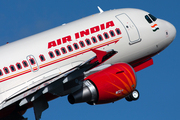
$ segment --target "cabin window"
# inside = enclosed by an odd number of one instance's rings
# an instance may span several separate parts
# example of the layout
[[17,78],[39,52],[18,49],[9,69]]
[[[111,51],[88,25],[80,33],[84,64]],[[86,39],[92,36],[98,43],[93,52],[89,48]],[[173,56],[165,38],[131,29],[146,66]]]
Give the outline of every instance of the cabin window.
[[121,32],[119,28],[118,28],[115,30],[118,36],[119,34],[120,36]]
[[57,49],[55,50],[56,56],[60,56],[61,55],[59,50]]
[[102,41],[103,39],[102,35],[98,35],[97,38],[98,36],[99,41]]
[[114,31],[111,30],[110,33],[111,37],[114,37],[115,35]]
[[12,72],[16,71],[15,67],[13,66],[15,65],[11,65],[10,68]]
[[27,61],[24,61],[22,62],[24,67],[28,67],[28,65]]
[[150,18],[154,21],[158,20],[157,19],[156,17],[151,14],[149,14]]
[[147,23],[152,23],[152,21],[147,14],[146,16],[145,14],[145,19],[149,22]]
[[87,39],[85,40],[87,45],[91,45],[91,43],[89,39]]
[[4,69],[5,74],[8,74],[9,72],[9,70],[6,66]]
[[94,37],[90,38],[92,39],[93,43],[97,43],[97,39]]
[[30,59],[29,60],[32,66],[33,65],[35,64],[35,60],[32,58]]
[[103,34],[106,40],[107,38],[108,40],[109,36],[107,32],[106,32]]
[[66,49],[63,47],[62,46],[61,50],[63,54],[67,53]]
[[79,47],[77,43],[74,43],[73,45],[76,50],[80,48]]
[[51,50],[49,53],[50,58],[54,58],[55,56],[53,52]]
[[4,75],[3,74],[2,70],[0,70],[0,76]]
[[20,63],[17,63],[16,66],[18,69],[18,70],[22,69],[22,67]]
[[70,52],[74,50],[72,48],[71,45],[68,45],[67,47],[69,51]]
[[41,61],[41,62],[45,61],[45,59],[44,55],[40,55],[39,57]]
[[85,47],[85,45],[83,41],[81,41],[79,42],[81,47]]

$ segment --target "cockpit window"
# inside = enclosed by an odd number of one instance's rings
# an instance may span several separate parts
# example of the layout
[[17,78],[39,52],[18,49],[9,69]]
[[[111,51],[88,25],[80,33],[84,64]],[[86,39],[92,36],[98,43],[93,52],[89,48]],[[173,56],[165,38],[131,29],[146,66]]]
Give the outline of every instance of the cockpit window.
[[145,14],[145,19],[150,23],[152,23],[152,21],[147,14],[146,16]]
[[158,20],[157,19],[156,17],[151,14],[149,14],[150,18],[154,21]]

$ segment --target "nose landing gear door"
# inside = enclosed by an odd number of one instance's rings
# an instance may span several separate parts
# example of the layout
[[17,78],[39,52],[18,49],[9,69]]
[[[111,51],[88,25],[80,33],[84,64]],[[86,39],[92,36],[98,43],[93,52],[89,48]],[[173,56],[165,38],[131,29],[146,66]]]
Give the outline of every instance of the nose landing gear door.
[[129,44],[131,45],[141,41],[141,39],[139,33],[139,32],[136,26],[133,22],[129,17],[127,14],[123,13],[124,14],[120,14],[115,17],[121,22],[121,23],[124,27],[127,33],[130,43]]
[[31,71],[34,72],[38,71],[39,69],[38,63],[37,62],[34,56],[33,55],[29,55],[28,57],[27,55],[27,60],[31,68]]

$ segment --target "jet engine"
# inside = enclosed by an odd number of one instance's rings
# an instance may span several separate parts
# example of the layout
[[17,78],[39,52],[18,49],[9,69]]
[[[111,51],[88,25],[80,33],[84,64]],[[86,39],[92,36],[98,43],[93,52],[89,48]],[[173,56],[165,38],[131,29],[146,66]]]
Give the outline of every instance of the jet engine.
[[139,94],[135,94],[139,92],[134,92],[136,87],[136,77],[134,69],[128,64],[126,63],[117,63],[119,64],[115,64],[105,69],[95,73],[89,76],[84,80],[83,87],[77,91],[73,93],[68,96],[68,100],[71,104],[78,103],[86,102],[91,105],[108,103],[116,101],[125,97],[129,98],[128,99],[128,101],[136,100],[139,96]]

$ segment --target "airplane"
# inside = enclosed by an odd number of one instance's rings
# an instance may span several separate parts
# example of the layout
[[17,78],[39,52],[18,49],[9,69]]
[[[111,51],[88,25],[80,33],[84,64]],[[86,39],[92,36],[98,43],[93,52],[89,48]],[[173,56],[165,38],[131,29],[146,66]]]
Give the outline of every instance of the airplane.
[[67,96],[68,100],[70,104],[81,103],[85,102],[92,105],[111,103],[124,98],[128,101],[136,101],[139,97],[139,93],[136,87],[137,83],[136,72],[153,65],[153,61],[152,57],[164,50],[175,39],[176,33],[176,28],[170,23],[164,20],[157,18],[151,14],[143,10],[131,8],[127,8],[104,11],[98,6],[99,13],[75,21],[46,31],[2,46],[0,48],[0,54],[1,58],[0,67],[0,120],[28,120],[22,116],[26,111],[28,109],[33,107],[35,115],[35,119],[39,120],[43,111],[49,107],[48,102],[59,97]]

